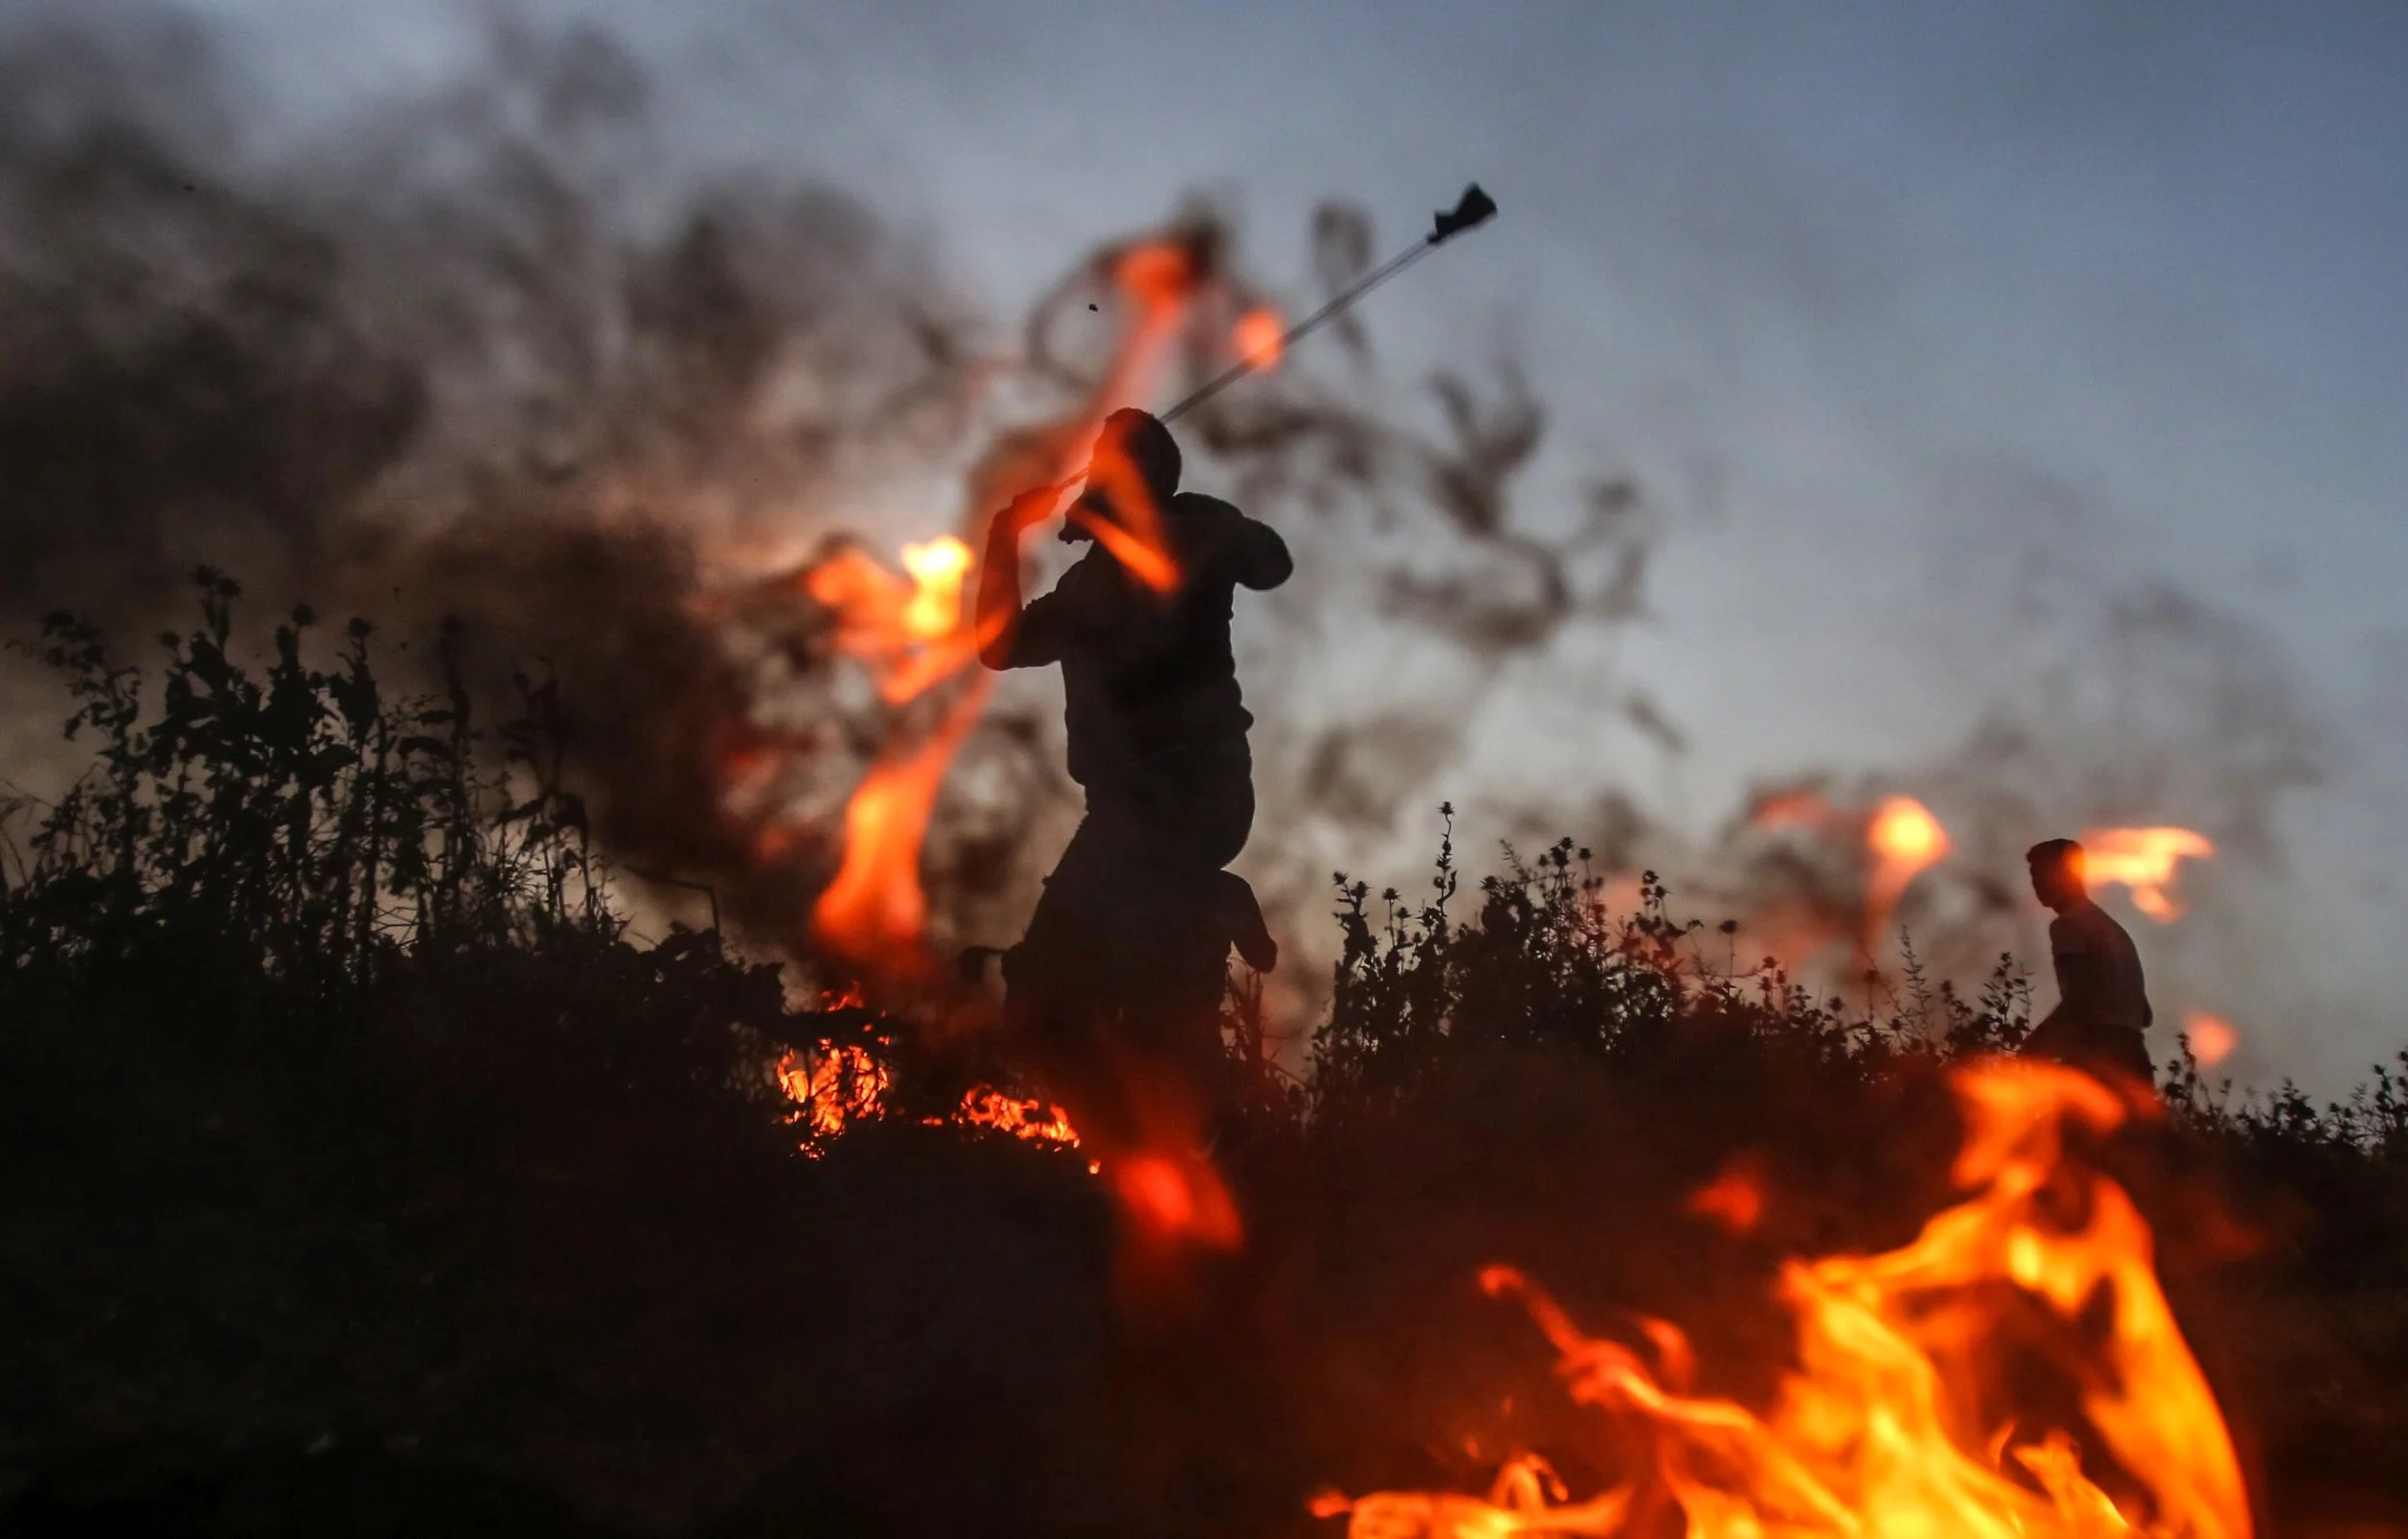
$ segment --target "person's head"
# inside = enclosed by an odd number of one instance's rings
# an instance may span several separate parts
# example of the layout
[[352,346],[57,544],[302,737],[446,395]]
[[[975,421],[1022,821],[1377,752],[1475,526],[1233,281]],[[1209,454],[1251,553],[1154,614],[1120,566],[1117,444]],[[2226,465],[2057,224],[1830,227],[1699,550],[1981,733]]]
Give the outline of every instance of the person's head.
[[[1158,512],[1177,489],[1182,467],[1182,455],[1165,423],[1150,413],[1135,408],[1121,408],[1106,417],[1086,472],[1086,485],[1077,505],[1091,516],[1106,518],[1127,527],[1132,521],[1131,505],[1141,502],[1148,512]],[[1094,537],[1077,517],[1066,521],[1060,535],[1065,541]]]
[[2079,843],[2068,839],[2053,839],[2034,846],[2026,853],[2034,896],[2049,909],[2061,913],[2087,900],[2084,849]]

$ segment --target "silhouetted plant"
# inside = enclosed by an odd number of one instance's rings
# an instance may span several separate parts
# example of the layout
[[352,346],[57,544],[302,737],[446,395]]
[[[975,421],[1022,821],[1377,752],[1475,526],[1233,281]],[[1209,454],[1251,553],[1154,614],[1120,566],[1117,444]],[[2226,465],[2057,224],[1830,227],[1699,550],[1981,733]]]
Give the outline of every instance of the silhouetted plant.
[[488,944],[561,926],[613,937],[620,927],[597,881],[581,804],[562,784],[557,709],[550,685],[520,679],[519,714],[499,723],[491,754],[448,626],[436,648],[438,694],[386,697],[370,666],[368,623],[353,619],[334,668],[312,667],[303,647],[316,616],[303,606],[273,630],[271,661],[255,672],[228,655],[237,584],[206,569],[196,574],[203,621],[191,633],[163,635],[155,710],[146,714],[144,672],[119,661],[92,622],[65,613],[46,619],[35,654],[62,675],[75,703],[66,735],[96,738],[92,768],[47,809],[18,804],[34,822],[0,915],[0,958],[16,989],[77,988],[101,971],[175,956],[200,968],[241,1012],[309,1010],[314,1003],[365,993],[404,952]]

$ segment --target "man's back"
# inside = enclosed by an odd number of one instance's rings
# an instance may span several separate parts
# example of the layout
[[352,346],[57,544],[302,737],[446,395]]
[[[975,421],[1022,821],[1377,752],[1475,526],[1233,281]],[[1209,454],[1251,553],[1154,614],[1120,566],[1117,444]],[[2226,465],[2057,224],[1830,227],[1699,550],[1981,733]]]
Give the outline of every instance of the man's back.
[[2153,1017],[2136,948],[2125,928],[2094,901],[2084,900],[2061,912],[2050,925],[2051,945],[2062,1001],[2085,1024],[2144,1030]]
[[1230,637],[1235,588],[1274,587],[1288,575],[1288,556],[1276,534],[1218,499],[1181,492],[1163,510],[1164,539],[1180,569],[1180,584],[1167,595],[1141,586],[1112,555],[1097,545],[1066,573],[1054,590],[1027,606],[1021,635],[1064,667],[1069,773],[1090,789],[1117,784],[1164,754],[1242,745],[1253,718],[1243,706]]

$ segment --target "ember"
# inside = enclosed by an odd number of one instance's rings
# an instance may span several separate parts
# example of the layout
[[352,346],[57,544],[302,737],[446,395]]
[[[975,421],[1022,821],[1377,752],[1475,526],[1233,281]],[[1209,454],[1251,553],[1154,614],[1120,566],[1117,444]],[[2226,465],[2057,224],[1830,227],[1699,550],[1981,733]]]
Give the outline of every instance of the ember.
[[[1541,1466],[1525,1462],[1485,1498],[1415,1492],[1319,1499],[1315,1513],[1347,1516],[1357,1539],[1471,1539],[1513,1533],[1653,1533],[1667,1502],[1682,1511],[1691,1539],[1755,1539],[1764,1535],[2152,1535],[2246,1539],[2251,1515],[2231,1436],[2153,1275],[2151,1233],[2121,1187],[2067,1156],[2068,1134],[2107,1134],[2133,1113],[2115,1092],[2072,1071],[1996,1061],[1958,1072],[1954,1082],[1968,1128],[1952,1175],[1970,1196],[1931,1218],[1914,1241],[1894,1253],[1788,1262],[1777,1286],[1797,1325],[1797,1364],[1767,1414],[1690,1391],[1687,1339],[1664,1322],[1642,1321],[1634,1343],[1585,1335],[1558,1306],[1507,1268],[1491,1268],[1482,1286],[1520,1298],[1559,1353],[1559,1370],[1574,1400],[1602,1413],[1613,1464],[1634,1472],[1624,1482],[1576,1504]],[[2080,1407],[2079,1432],[2014,1401],[2006,1364],[2034,1317],[2045,1319]]]

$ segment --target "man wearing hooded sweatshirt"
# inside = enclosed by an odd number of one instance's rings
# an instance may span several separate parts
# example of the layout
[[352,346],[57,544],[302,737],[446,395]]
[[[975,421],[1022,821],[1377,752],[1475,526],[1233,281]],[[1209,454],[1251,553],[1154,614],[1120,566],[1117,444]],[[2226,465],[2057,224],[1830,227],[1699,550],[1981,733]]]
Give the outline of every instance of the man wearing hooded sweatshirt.
[[1090,546],[1048,594],[1021,601],[1019,537],[1050,515],[1057,496],[1039,492],[1017,499],[991,521],[976,615],[982,662],[994,669],[1060,665],[1063,671],[1069,774],[1086,791],[1087,813],[1047,885],[1024,941],[1005,960],[1014,1015],[1040,1032],[1086,1038],[1105,1015],[1148,1017],[1177,1039],[1154,1044],[1191,1058],[1218,1053],[1217,1028],[1207,1040],[1195,1018],[1216,1017],[1226,955],[1233,943],[1249,964],[1267,971],[1276,954],[1249,887],[1223,867],[1244,848],[1255,807],[1244,709],[1230,638],[1236,589],[1272,589],[1290,577],[1294,562],[1278,534],[1221,500],[1177,490],[1182,457],[1165,426],[1148,413],[1123,409],[1108,417],[1061,538]]

